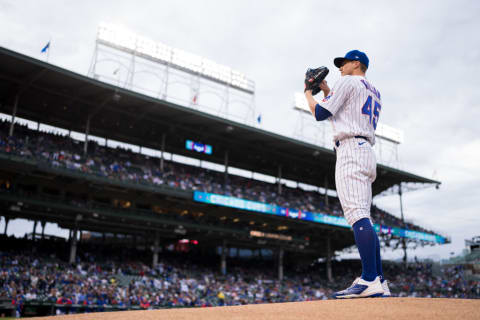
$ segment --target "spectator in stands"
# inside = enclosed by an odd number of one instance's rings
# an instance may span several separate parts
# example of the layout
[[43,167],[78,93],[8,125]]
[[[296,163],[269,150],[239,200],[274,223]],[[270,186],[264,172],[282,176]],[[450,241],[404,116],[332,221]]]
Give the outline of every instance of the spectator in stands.
[[[114,149],[102,147],[91,141],[90,153],[83,157],[82,143],[65,136],[30,130],[26,126],[16,125],[15,136],[8,137],[9,122],[3,121],[0,124],[0,152],[17,155],[22,157],[35,159],[55,167],[84,172],[127,182],[157,185],[164,185],[185,190],[197,190],[237,197],[250,200],[276,204],[280,206],[302,211],[321,212],[337,216],[343,216],[338,200],[327,206],[322,202],[323,196],[313,191],[307,191],[297,188],[289,188],[284,186],[282,194],[278,194],[277,185],[246,178],[230,175],[226,185],[223,173],[166,161],[163,172],[158,167],[158,162],[149,157],[118,148]],[[376,223],[393,227],[406,227],[413,230],[431,232],[409,223],[404,226],[400,219],[373,206],[372,216]]]

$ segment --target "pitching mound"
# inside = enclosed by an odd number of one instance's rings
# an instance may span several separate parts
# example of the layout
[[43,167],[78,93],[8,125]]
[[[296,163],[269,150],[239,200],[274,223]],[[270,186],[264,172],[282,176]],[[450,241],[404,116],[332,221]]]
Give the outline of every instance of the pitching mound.
[[322,319],[329,320],[350,319],[393,319],[397,320],[440,319],[480,319],[480,300],[450,299],[408,298],[378,298],[374,299],[335,300],[304,302],[236,306],[205,308],[172,309],[141,311],[132,311],[82,314],[48,317],[34,319],[66,320],[87,319],[114,320],[138,319],[147,320],[151,319],[174,320],[186,319],[205,320],[227,319],[244,320],[251,320],[262,319],[275,320],[292,319],[296,320],[305,319]]

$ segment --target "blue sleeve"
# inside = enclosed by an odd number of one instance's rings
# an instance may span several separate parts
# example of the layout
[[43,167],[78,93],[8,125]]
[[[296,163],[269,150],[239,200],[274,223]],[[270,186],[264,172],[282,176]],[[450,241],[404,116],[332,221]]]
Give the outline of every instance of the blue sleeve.
[[317,121],[321,121],[326,119],[332,116],[332,113],[326,109],[321,106],[317,103],[315,107],[315,117]]

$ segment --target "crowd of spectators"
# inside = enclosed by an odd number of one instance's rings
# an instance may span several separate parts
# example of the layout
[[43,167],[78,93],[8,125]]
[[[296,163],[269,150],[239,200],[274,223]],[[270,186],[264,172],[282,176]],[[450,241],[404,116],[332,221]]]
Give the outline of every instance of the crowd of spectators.
[[409,266],[407,270],[403,269],[400,265],[390,265],[388,273],[396,276],[391,278],[392,286],[399,297],[417,297],[440,298],[446,297],[457,298],[480,298],[480,281],[469,279],[464,265],[447,265],[441,266],[437,272],[434,272],[433,263],[422,263],[417,261]]
[[[144,251],[129,255],[130,259],[116,259],[111,255],[101,254],[93,249],[89,252],[80,250],[76,264],[70,265],[51,251],[45,252],[36,249],[35,254],[20,250],[0,250],[0,300],[9,298],[19,311],[26,302],[39,301],[49,302],[58,305],[93,306],[95,311],[101,311],[108,306],[123,308],[199,307],[277,302],[302,301],[325,299],[332,293],[330,288],[310,276],[294,274],[285,277],[283,282],[276,281],[275,269],[270,266],[263,266],[261,260],[249,267],[244,263],[230,261],[229,272],[223,276],[212,262],[212,257],[204,257],[199,260],[193,261],[189,254],[163,253],[158,265],[154,269],[141,260],[146,257]],[[10,244],[16,240],[9,239]],[[63,248],[57,244],[55,248]]]
[[[88,153],[84,154],[83,143],[66,136],[32,130],[17,124],[13,136],[9,137],[8,132],[11,123],[3,120],[0,124],[0,152],[18,155],[28,159],[32,159],[53,166],[123,181],[157,186],[162,185],[185,190],[196,190],[278,205],[284,207],[297,210],[313,212],[321,212],[337,216],[343,216],[339,200],[331,197],[328,206],[324,201],[325,197],[317,191],[311,191],[283,186],[280,194],[277,184],[270,183],[229,174],[226,181],[223,173],[212,170],[165,160],[163,170],[160,169],[159,159],[119,148],[115,149],[99,145],[93,141],[89,142]],[[404,223],[398,218],[374,206],[372,206],[372,217],[374,222],[383,225],[433,233],[418,226],[410,223]]]
[[[254,262],[229,259],[228,273],[224,276],[218,270],[219,257],[170,252],[164,251],[158,265],[153,268],[147,265],[145,252],[134,249],[117,248],[100,251],[98,246],[80,246],[76,264],[69,264],[57,253],[67,248],[67,244],[45,240],[34,241],[3,236],[0,251],[0,301],[6,299],[16,306],[18,314],[22,315],[22,308],[27,303],[42,301],[56,305],[58,313],[65,312],[68,305],[68,312],[85,311],[101,311],[108,307],[131,308],[199,307],[316,300],[328,299],[333,291],[344,288],[351,279],[350,275],[360,270],[360,262],[355,260],[333,263],[334,282],[326,282],[325,266],[319,263],[304,267],[287,268],[283,282],[277,281],[276,270],[272,263],[260,259]],[[435,275],[431,263],[414,262],[406,269],[399,263],[385,262],[384,270],[394,296],[407,297],[480,298],[480,281],[466,280],[463,266],[459,265],[441,268]]]

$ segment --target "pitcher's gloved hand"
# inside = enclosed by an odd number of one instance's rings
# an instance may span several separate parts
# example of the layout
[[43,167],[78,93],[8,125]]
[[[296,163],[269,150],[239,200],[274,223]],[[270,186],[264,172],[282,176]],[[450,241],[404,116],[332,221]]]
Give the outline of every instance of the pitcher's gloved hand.
[[315,69],[308,69],[306,73],[305,82],[305,88],[304,92],[308,90],[312,90],[312,95],[314,95],[319,94],[317,93],[321,91],[320,85],[321,83],[329,73],[329,68],[323,66]]

